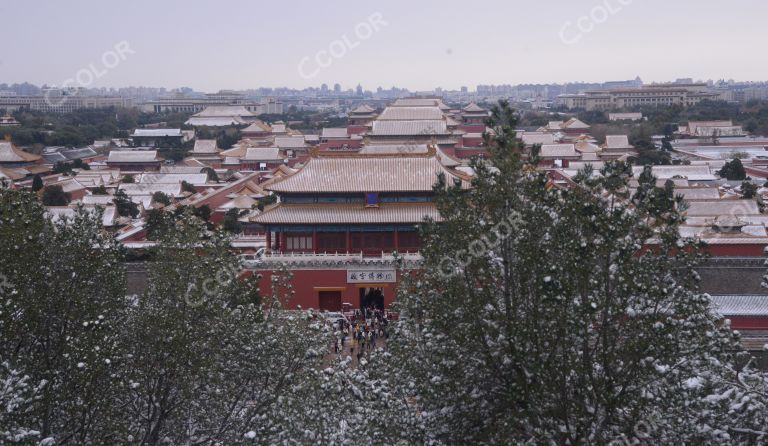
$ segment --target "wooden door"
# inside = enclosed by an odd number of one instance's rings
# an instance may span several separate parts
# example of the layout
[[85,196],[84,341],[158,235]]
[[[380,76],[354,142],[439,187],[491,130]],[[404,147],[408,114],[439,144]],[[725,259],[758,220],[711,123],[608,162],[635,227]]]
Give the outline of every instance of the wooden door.
[[319,310],[324,311],[340,312],[342,308],[341,301],[341,291],[319,291]]

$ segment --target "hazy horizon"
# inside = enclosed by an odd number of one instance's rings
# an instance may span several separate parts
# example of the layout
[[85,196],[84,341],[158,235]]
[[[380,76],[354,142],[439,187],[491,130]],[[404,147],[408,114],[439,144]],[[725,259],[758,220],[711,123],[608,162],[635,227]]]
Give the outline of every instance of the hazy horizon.
[[526,1],[460,3],[454,0],[415,3],[398,0],[372,5],[341,1],[330,4],[299,0],[288,6],[239,1],[225,3],[169,1],[157,4],[146,0],[117,4],[87,0],[15,2],[0,0],[0,13],[5,19],[6,49],[0,57],[0,82],[97,87],[190,87],[200,91],[270,87],[300,88],[339,83],[345,91],[359,83],[367,90],[396,86],[412,90],[455,89],[466,86],[473,91],[478,84],[532,84],[628,80],[640,76],[645,83],[671,81],[679,78],[765,81],[764,66],[754,55],[768,4],[755,0],[731,1],[726,21],[722,10],[691,1],[576,0],[541,3]]

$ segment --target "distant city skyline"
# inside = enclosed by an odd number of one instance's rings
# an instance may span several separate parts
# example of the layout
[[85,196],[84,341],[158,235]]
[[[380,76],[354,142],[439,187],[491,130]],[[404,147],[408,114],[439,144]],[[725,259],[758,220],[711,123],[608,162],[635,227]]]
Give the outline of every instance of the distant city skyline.
[[[101,90],[139,89],[156,90],[164,90],[170,92],[191,90],[198,94],[214,94],[222,92],[243,92],[263,89],[278,90],[292,90],[296,91],[311,90],[322,92],[330,96],[337,94],[346,96],[350,92],[356,93],[356,88],[340,86],[340,90],[335,90],[333,85],[321,84],[302,87],[278,86],[280,87],[254,86],[246,88],[224,88],[209,91],[194,89],[188,86],[156,86],[140,85],[87,87],[88,89]],[[574,85],[603,85],[607,88],[621,88],[619,87],[608,87],[607,84],[629,82],[633,79],[606,79],[592,82],[578,81],[571,81],[563,83],[540,83],[512,84],[508,83],[492,84],[481,84],[450,89],[439,87],[423,89],[412,89],[405,86],[393,86],[385,88],[382,87],[383,91],[401,90],[416,93],[436,92],[440,91],[449,92],[461,92],[466,87],[469,93],[477,93],[478,87],[509,87],[513,88],[559,86],[564,87]],[[662,84],[673,84],[680,83],[686,79],[690,79],[692,83],[703,83],[723,81],[736,85],[753,84],[766,85],[768,81],[759,80],[711,79],[678,78],[668,80],[649,82],[643,81],[643,85]],[[58,88],[54,85],[36,84],[28,81],[14,82],[5,82],[0,78],[0,85],[21,85],[28,84],[38,88]],[[365,92],[377,93],[377,87],[364,87]],[[322,85],[327,85],[327,89],[323,90]]]
[[737,0],[729,3],[726,11],[691,1],[665,2],[658,0],[555,0],[545,3],[526,1],[479,1],[470,5],[453,0],[432,4],[397,0],[373,5],[346,1],[326,2],[294,1],[289,9],[276,3],[264,4],[236,0],[226,3],[181,1],[116,3],[88,0],[15,2],[0,0],[0,14],[6,18],[4,29],[8,44],[0,58],[0,82],[114,88],[126,87],[189,88],[205,92],[285,87],[299,89],[339,83],[344,91],[362,85],[366,91],[395,86],[413,91],[459,90],[463,85],[474,91],[477,85],[595,83],[641,77],[645,83],[674,81],[674,79],[765,81],[765,63],[758,60],[753,49],[761,39],[768,4],[757,0]]

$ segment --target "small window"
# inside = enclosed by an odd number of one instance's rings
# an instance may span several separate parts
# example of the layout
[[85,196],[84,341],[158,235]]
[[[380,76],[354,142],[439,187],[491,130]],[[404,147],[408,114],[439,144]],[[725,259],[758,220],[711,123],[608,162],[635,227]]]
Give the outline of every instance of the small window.
[[366,193],[365,196],[365,206],[368,207],[379,207],[379,198],[378,193]]

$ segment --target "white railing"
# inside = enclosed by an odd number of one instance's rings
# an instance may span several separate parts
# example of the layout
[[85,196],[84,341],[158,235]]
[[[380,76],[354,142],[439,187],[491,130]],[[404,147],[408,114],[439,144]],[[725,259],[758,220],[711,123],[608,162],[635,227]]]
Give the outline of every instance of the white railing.
[[262,241],[266,242],[266,236],[264,235],[250,234],[249,235],[243,234],[238,234],[230,238],[234,241]]
[[[392,253],[383,253],[374,256],[366,255],[362,252],[352,253],[343,252],[323,253],[299,252],[279,252],[277,253],[267,253],[245,256],[241,256],[245,267],[260,267],[283,264],[287,266],[332,266],[361,265],[394,265],[397,257]],[[419,252],[403,252],[396,255],[405,265],[410,266],[420,263],[423,259]]]

